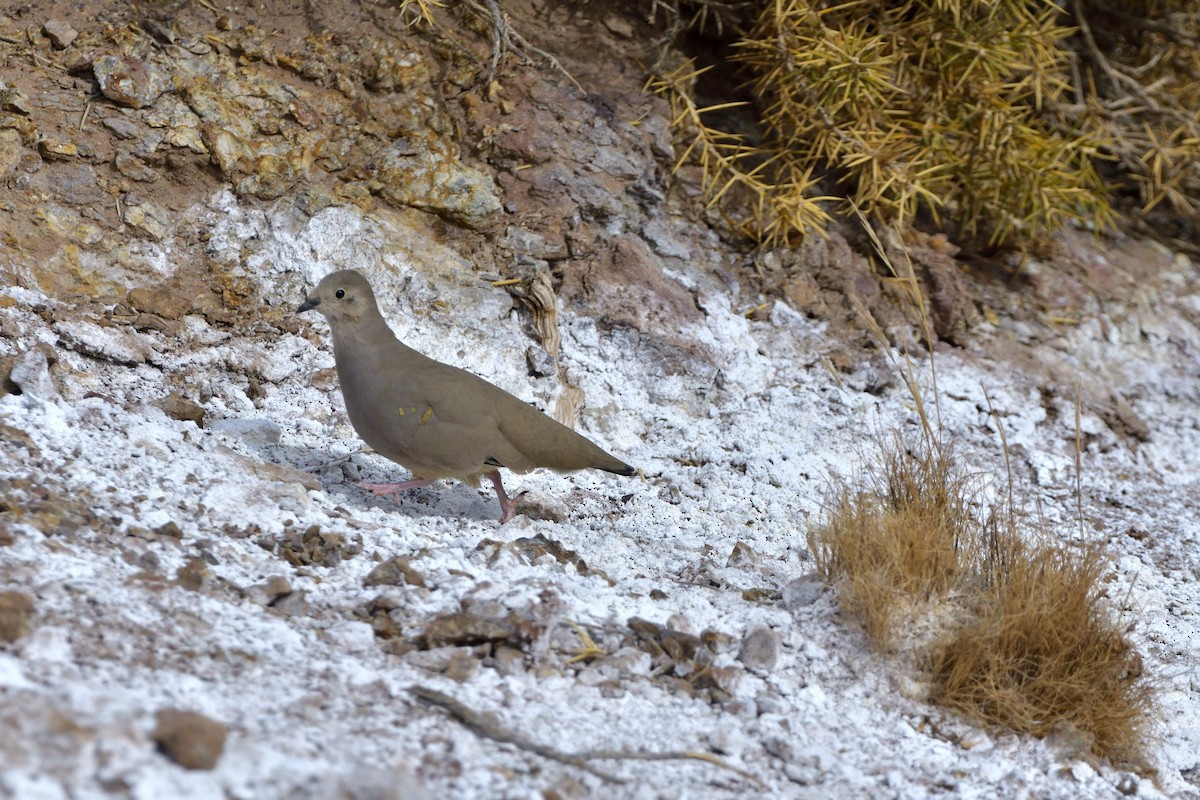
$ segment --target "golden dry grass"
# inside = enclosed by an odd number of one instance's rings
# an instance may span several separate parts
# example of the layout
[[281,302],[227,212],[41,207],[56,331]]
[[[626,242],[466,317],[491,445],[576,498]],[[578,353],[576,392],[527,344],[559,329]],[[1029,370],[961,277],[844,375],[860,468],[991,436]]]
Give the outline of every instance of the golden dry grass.
[[1139,761],[1155,690],[1143,670],[1141,657],[1125,635],[1103,595],[1101,578],[1109,563],[1103,549],[1094,545],[1071,546],[1052,542],[1029,542],[1015,530],[1006,530],[989,538],[973,599],[972,613],[966,622],[945,633],[930,653],[928,668],[932,684],[930,700],[982,723],[1041,737],[1065,723],[1086,735],[1095,753],[1124,763]]
[[1138,654],[1105,598],[1101,579],[1109,563],[1104,550],[1093,544],[1062,544],[1030,524],[1005,497],[985,514],[974,501],[976,481],[964,473],[947,448],[928,438],[912,447],[895,438],[883,442],[880,454],[857,483],[835,485],[823,523],[809,532],[808,543],[821,574],[837,588],[839,604],[863,629],[874,648],[890,650],[899,622],[906,631],[920,628],[925,635],[916,648],[916,665],[928,675],[931,701],[987,726],[1040,736],[1067,724],[1085,736],[1094,754],[1123,763],[1138,764],[1155,694]]
[[942,596],[959,580],[961,571],[970,564],[972,538],[964,525],[970,518],[966,505],[969,494],[965,479],[953,473],[953,461],[942,447],[925,443],[914,449],[907,449],[895,438],[868,467],[859,488],[844,483],[837,485],[832,493],[825,524],[809,533],[808,544],[818,568],[827,580],[838,580],[839,603],[860,623],[874,647],[889,648],[894,623],[901,608],[897,597],[923,602]]

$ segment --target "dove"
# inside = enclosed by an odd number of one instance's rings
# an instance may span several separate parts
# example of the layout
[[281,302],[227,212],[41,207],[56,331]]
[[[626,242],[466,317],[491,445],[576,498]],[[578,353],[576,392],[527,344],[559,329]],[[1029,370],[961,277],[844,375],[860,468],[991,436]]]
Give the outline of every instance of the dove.
[[477,487],[484,475],[491,481],[501,505],[500,524],[512,519],[516,503],[504,490],[499,468],[522,474],[541,467],[562,472],[593,468],[625,476],[634,475],[635,469],[568,427],[493,384],[469,372],[426,356],[399,341],[382,316],[370,283],[358,270],[342,270],[326,275],[298,308],[298,312],[318,310],[330,326],[338,378],[351,424],[368,447],[411,471],[413,479],[396,483],[358,483],[377,497],[428,485],[439,479],[455,478]]

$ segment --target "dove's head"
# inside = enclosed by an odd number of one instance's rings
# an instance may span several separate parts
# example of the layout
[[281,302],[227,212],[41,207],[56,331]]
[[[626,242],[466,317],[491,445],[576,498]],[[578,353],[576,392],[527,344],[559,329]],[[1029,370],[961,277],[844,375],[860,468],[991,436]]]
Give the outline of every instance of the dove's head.
[[325,316],[331,325],[357,322],[372,316],[380,316],[374,294],[366,278],[358,270],[342,270],[330,274],[323,278],[296,311],[301,312],[316,309]]

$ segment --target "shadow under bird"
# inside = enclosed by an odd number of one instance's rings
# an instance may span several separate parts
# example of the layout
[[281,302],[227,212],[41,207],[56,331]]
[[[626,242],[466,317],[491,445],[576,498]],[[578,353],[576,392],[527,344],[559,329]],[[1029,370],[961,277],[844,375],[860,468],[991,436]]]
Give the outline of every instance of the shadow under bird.
[[513,517],[516,502],[505,493],[498,470],[503,467],[522,474],[540,466],[562,472],[593,468],[630,477],[636,470],[579,434],[493,384],[469,372],[431,359],[400,342],[381,315],[370,282],[357,270],[340,270],[324,277],[297,311],[318,310],[327,320],[331,329],[337,373],[350,421],[365,443],[378,453],[412,471],[413,480],[381,484],[362,482],[357,485],[379,496],[428,485],[439,479],[457,478],[475,487],[487,475],[501,503],[501,524]]

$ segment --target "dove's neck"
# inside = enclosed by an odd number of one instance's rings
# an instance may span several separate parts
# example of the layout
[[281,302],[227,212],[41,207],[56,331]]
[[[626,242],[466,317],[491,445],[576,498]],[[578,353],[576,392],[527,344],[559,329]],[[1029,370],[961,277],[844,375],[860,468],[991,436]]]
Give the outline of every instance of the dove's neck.
[[365,359],[368,363],[372,357],[382,358],[399,343],[393,332],[380,315],[371,315],[355,321],[331,327],[336,361],[353,360],[361,363]]

